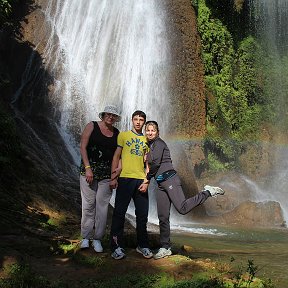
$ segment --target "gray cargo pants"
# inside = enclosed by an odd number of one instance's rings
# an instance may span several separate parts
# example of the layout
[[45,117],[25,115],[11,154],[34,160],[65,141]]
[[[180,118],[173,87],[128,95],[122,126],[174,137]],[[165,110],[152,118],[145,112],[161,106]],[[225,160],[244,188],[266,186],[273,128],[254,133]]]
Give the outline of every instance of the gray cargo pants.
[[110,189],[109,184],[110,179],[105,179],[100,181],[94,180],[90,186],[86,181],[85,176],[80,175],[80,185],[82,204],[81,232],[82,237],[86,239],[90,239],[91,238],[99,240],[104,236],[106,227],[107,219],[108,207],[109,203],[112,193]]

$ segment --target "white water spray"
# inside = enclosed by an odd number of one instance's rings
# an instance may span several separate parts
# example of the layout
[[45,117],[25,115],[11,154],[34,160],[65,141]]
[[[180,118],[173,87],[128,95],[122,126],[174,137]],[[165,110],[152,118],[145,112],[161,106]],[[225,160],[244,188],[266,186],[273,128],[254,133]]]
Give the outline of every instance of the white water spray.
[[[89,121],[98,119],[98,114],[106,104],[114,104],[121,108],[122,119],[119,125],[122,131],[130,128],[132,113],[136,110],[143,110],[147,115],[147,120],[155,120],[161,122],[161,130],[164,134],[170,115],[170,108],[169,93],[167,86],[168,69],[170,65],[169,49],[165,24],[166,16],[160,0],[119,0],[115,1],[105,0],[66,0],[60,1],[50,0],[43,11],[46,23],[42,26],[49,27],[51,32],[42,56],[45,61],[45,67],[55,80],[49,96],[59,118],[58,131],[65,141],[68,149],[78,166],[80,158],[79,151],[79,136],[84,127]],[[132,216],[135,211],[131,211]]]
[[[251,15],[255,24],[255,29],[258,33],[259,38],[263,45],[267,50],[267,55],[271,56],[274,62],[270,72],[270,93],[273,98],[277,97],[278,105],[278,110],[282,115],[288,113],[287,100],[287,91],[288,86],[287,77],[287,68],[286,66],[288,54],[288,0],[249,0]],[[265,185],[257,185],[252,181],[246,180],[254,195],[251,200],[262,202],[266,200],[273,200],[279,202],[282,208],[285,221],[288,223],[288,203],[285,195],[287,191],[288,183],[288,152],[287,146],[275,144],[274,150],[275,154],[275,161],[273,170],[270,177],[264,181]],[[279,121],[284,118],[280,114]]]
[[[84,0],[72,0],[56,1],[50,0],[45,11],[45,18],[51,30],[51,34],[43,55],[47,68],[56,79],[53,92],[50,96],[54,104],[60,112],[61,116],[59,129],[63,131],[62,135],[79,134],[83,128],[89,121],[97,119],[97,115],[106,104],[116,104],[121,108],[123,116],[120,129],[124,130],[130,127],[132,113],[136,110],[142,110],[147,113],[147,118],[162,122],[163,129],[169,117],[169,94],[167,90],[167,84],[168,48],[164,23],[165,16],[158,0],[119,0],[115,1],[101,0],[92,1]],[[71,137],[66,137],[71,146]]]
[[[288,0],[249,0],[250,12],[256,27],[256,31],[258,31],[260,36],[267,46],[271,51],[276,50],[283,49],[287,51],[288,37],[288,32],[287,28],[288,20]],[[281,47],[282,45],[287,47]]]

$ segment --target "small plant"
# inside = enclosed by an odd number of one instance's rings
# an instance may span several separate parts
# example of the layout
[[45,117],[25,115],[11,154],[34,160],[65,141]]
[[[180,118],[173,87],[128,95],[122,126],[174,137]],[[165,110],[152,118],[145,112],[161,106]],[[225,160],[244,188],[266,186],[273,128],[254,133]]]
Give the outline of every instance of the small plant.
[[247,271],[249,276],[248,277],[248,281],[247,279],[248,284],[248,288],[249,287],[255,277],[258,270],[258,266],[255,266],[253,260],[250,260],[248,259]]
[[[248,258],[247,266],[245,272],[245,268],[241,263],[238,267],[237,271],[234,272],[233,275],[232,279],[226,281],[229,286],[226,287],[240,288],[242,287],[255,288],[273,288],[274,286],[271,280],[271,279],[266,280],[262,280],[256,277],[257,272],[259,271],[258,266],[255,266],[254,261],[249,259]],[[235,261],[235,257],[231,257],[231,263]]]
[[67,244],[65,244],[62,243],[58,245],[59,247],[63,252],[65,254],[71,253],[75,251],[77,247],[77,244],[73,243]]
[[209,170],[212,172],[219,172],[227,170],[227,169],[226,165],[219,160],[218,159],[216,155],[212,153],[210,153],[208,154],[208,158]]

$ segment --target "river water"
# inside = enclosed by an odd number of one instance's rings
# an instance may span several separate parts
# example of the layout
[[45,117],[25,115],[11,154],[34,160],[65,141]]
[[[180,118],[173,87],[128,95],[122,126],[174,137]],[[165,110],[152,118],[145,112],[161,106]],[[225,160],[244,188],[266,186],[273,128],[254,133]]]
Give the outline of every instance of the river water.
[[[188,245],[193,247],[192,259],[200,258],[204,259],[208,258],[215,261],[229,263],[238,271],[241,266],[245,272],[247,266],[248,260],[253,260],[254,265],[258,267],[256,276],[267,279],[271,279],[276,288],[288,288],[288,233],[287,229],[278,229],[272,230],[241,228],[200,226],[194,225],[186,228],[186,231],[195,231],[193,232],[183,232],[183,230],[173,230],[171,241],[177,245]],[[231,258],[236,259],[231,263]]]

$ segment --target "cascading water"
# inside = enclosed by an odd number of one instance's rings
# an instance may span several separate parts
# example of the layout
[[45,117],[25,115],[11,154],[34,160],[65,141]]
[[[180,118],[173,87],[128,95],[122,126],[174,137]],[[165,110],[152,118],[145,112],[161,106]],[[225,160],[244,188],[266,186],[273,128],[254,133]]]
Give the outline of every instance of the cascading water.
[[169,110],[169,96],[166,83],[168,59],[168,52],[163,10],[158,0],[142,1],[121,0],[117,1],[100,0],[94,1],[80,0],[72,0],[56,1],[50,0],[45,12],[45,17],[52,31],[43,55],[46,60],[46,65],[57,81],[51,98],[61,112],[60,127],[63,135],[78,133],[82,130],[85,124],[97,117],[99,111],[107,104],[117,104],[122,111],[121,131],[129,128],[131,116],[136,109],[145,111],[148,118],[161,121],[163,128],[168,120]]
[[119,127],[122,131],[130,128],[132,113],[136,110],[142,110],[146,112],[148,119],[159,121],[161,125],[161,132],[165,133],[165,129],[168,125],[170,105],[167,84],[169,61],[169,53],[165,23],[165,15],[160,0],[119,0],[115,1],[103,0],[90,1],[86,0],[65,0],[61,1],[51,0],[43,11],[45,15],[45,22],[43,26],[48,26],[51,31],[42,55],[45,60],[45,66],[54,79],[54,83],[49,96],[59,117],[58,130],[64,139],[70,152],[73,156],[76,165],[79,165],[79,136],[84,127],[89,121],[97,119],[99,111],[107,104],[114,104],[121,108],[122,114],[122,119]]
[[287,29],[288,21],[288,0],[248,0],[249,3],[251,18],[254,24],[256,32],[258,33],[258,35],[265,44],[269,51],[277,53],[287,52],[288,44],[288,33]]
[[[288,104],[287,100],[288,82],[287,64],[288,54],[288,32],[287,28],[288,22],[288,0],[249,0],[249,4],[251,13],[251,19],[255,26],[255,30],[262,45],[266,48],[266,52],[273,61],[269,74],[269,94],[274,100],[276,97],[278,106],[276,108],[279,114],[278,121],[279,125],[283,124],[287,119],[287,110]],[[274,148],[275,156],[275,161],[273,170],[270,177],[266,180],[264,185],[257,185],[251,181],[247,180],[250,185],[251,189],[254,193],[253,200],[257,201],[274,200],[280,203],[283,211],[285,221],[288,223],[288,203],[285,195],[287,191],[288,183],[288,154],[287,147],[281,142],[276,139]]]
[[[107,103],[116,104],[121,108],[123,117],[119,129],[124,130],[129,129],[131,113],[138,108],[147,112],[148,119],[159,120],[162,137],[168,127],[167,123],[171,114],[169,94],[169,69],[175,63],[170,54],[169,47],[172,43],[165,26],[169,22],[166,18],[165,11],[161,5],[166,1],[154,0],[127,0],[111,1],[105,0],[83,1],[67,0],[59,1],[53,0],[47,1],[37,0],[42,4],[43,24],[35,33],[34,44],[49,77],[50,83],[46,83],[46,95],[52,103],[54,115],[49,115],[48,123],[54,126],[56,122],[58,131],[65,141],[67,147],[74,159],[74,167],[79,165],[79,136],[86,123],[97,118],[98,113]],[[284,197],[287,184],[287,161],[280,161],[274,171],[268,185],[257,184],[243,177],[247,193],[242,195],[235,201],[236,205],[227,207],[226,212],[232,210],[243,201],[250,200],[260,202],[267,200],[275,200],[281,203],[286,221],[288,208]],[[62,150],[55,149],[53,145],[59,137],[58,133],[52,136],[46,125],[40,126],[46,134],[40,136],[31,128],[34,136],[28,146],[33,145],[36,139],[41,147],[48,147],[43,158],[49,173],[53,168],[57,177],[64,167],[71,167],[72,161],[61,154]],[[267,19],[267,9],[277,18],[270,23],[278,23],[286,17],[284,6],[287,1],[277,1],[277,6],[273,5],[273,14],[267,1],[250,0],[250,8],[258,19]],[[13,101],[17,113],[17,104],[27,89],[33,85],[39,74],[34,65],[36,52],[32,54],[22,79],[22,84]],[[273,54],[277,54],[279,63],[284,56],[287,33],[281,27],[282,44],[273,45]],[[283,78],[280,82],[274,81],[273,92],[278,86],[283,88],[274,94],[282,96],[278,99],[285,98],[284,85],[287,81]],[[191,219],[175,217],[172,210],[171,224],[190,222]],[[237,194],[241,186],[229,182],[226,187]],[[153,204],[150,210],[152,223],[158,221]],[[179,156],[179,149],[177,148],[177,157],[172,157],[174,161],[185,162],[186,156]],[[193,169],[189,163],[185,166],[186,178],[191,178],[189,174]],[[216,214],[206,206],[209,215],[220,215],[225,209],[219,209]],[[282,160],[287,160],[287,149],[277,149],[282,154]],[[42,93],[30,93],[33,98],[28,100],[32,103]],[[50,156],[49,145],[43,145],[50,138],[53,142]],[[267,30],[261,26],[263,41],[269,42],[262,32]],[[40,154],[35,147],[34,151],[40,162]],[[222,207],[220,202],[211,201],[218,207]],[[270,30],[273,25],[263,21],[261,25],[268,24]],[[49,164],[55,160],[59,161],[53,167]],[[39,109],[37,100],[34,109]],[[280,106],[285,107],[284,102],[280,102]],[[279,11],[283,11],[281,18]],[[64,172],[61,180],[65,178]],[[30,115],[35,116],[35,111]]]

